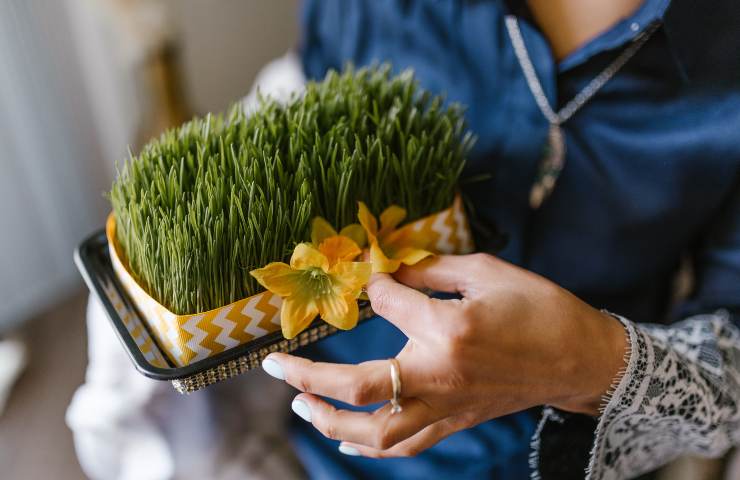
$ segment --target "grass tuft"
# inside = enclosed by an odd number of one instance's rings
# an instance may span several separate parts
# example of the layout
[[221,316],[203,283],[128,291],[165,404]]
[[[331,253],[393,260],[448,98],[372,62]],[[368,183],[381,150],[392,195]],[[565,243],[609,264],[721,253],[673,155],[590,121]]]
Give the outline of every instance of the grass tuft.
[[282,105],[270,99],[261,99],[259,108],[248,117],[238,105],[225,115],[208,115],[167,131],[125,162],[109,194],[117,222],[118,241],[137,280],[153,297],[176,314],[196,313],[216,308],[263,290],[248,272],[273,261],[286,260],[296,243],[310,239],[309,220],[319,214],[337,227],[356,222],[357,200],[364,200],[376,215],[391,203],[407,208],[410,221],[450,206],[472,137],[465,130],[460,106],[443,106],[443,100],[420,89],[409,71],[392,77],[388,66],[355,70],[349,67],[343,73],[329,72],[323,81],[308,84],[305,93]]

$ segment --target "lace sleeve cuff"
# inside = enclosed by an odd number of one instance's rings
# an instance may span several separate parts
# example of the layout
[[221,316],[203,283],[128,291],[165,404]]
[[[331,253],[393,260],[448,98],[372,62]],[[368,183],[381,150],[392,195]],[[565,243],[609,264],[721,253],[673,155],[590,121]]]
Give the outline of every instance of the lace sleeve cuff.
[[[613,480],[631,478],[652,470],[685,453],[711,457],[721,456],[731,446],[740,442],[740,332],[730,321],[726,312],[712,314],[695,316],[670,326],[650,325],[636,325],[626,319],[618,317],[625,327],[629,340],[629,349],[626,369],[613,390],[608,394],[594,433],[594,439],[585,478],[592,480]],[[546,409],[541,426],[554,419],[552,409]],[[540,444],[536,435],[533,446]]]

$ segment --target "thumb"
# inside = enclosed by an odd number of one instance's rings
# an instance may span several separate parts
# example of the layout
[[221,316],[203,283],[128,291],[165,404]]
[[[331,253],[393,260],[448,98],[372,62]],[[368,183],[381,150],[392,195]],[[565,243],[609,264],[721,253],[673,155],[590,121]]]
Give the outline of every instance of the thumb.
[[429,317],[435,307],[428,296],[420,292],[398,282],[388,274],[382,273],[377,273],[372,275],[367,285],[367,291],[373,311],[395,325],[408,337],[418,336],[419,330],[423,328],[424,320]]

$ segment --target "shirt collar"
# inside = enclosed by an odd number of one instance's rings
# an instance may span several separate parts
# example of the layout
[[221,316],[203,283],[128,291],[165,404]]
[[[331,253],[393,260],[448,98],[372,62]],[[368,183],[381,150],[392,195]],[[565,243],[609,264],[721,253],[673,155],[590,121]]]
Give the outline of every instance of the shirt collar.
[[612,27],[597,36],[564,58],[558,65],[558,71],[562,73],[580,65],[599,53],[621,47],[635,38],[656,22],[662,22],[664,16],[671,3],[671,0],[647,0],[631,15],[620,21]]
[[[557,64],[557,73],[563,73],[581,65],[596,55],[625,45],[656,22],[660,22],[667,50],[666,55],[676,67],[676,75],[682,82],[697,85],[708,83],[717,87],[729,85],[736,88],[740,83],[740,37],[740,3],[736,0],[716,0],[710,9],[702,0],[646,0],[636,12],[588,42]],[[504,0],[512,13],[532,24],[532,19],[524,0]]]

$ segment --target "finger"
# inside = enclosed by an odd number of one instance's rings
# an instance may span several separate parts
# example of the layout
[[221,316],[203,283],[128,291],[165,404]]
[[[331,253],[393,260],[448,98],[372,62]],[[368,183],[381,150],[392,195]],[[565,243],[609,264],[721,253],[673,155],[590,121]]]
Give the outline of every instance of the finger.
[[305,420],[310,421],[322,434],[328,438],[367,446],[379,450],[386,450],[412,436],[426,427],[444,417],[433,410],[420,400],[411,398],[405,399],[402,404],[404,410],[399,414],[390,414],[390,405],[387,404],[373,412],[361,412],[339,409],[317,397],[309,394],[300,394],[293,400],[292,408]]
[[425,330],[425,320],[432,316],[434,308],[434,304],[428,296],[418,291],[408,287],[394,280],[389,274],[377,273],[372,275],[367,286],[367,292],[373,311],[396,326],[408,337],[416,336]]
[[397,281],[416,289],[429,289],[440,292],[465,294],[469,285],[474,268],[479,267],[483,255],[464,255],[460,256],[450,255],[441,255],[412,266],[402,266],[394,275]]
[[413,457],[435,445],[455,432],[462,430],[471,426],[471,422],[463,416],[452,416],[429,425],[414,435],[385,450],[376,449],[365,445],[349,442],[342,442],[339,447],[339,452],[352,456],[361,456],[373,458],[382,458]]
[[[289,384],[301,391],[331,398],[353,405],[365,405],[388,400],[392,397],[392,386],[390,374],[390,365],[388,360],[375,360],[352,365],[313,362],[307,359],[283,353],[271,353],[263,362],[263,368],[271,375],[284,380]],[[403,395],[413,396],[419,393],[416,383],[408,375],[402,377]]]

